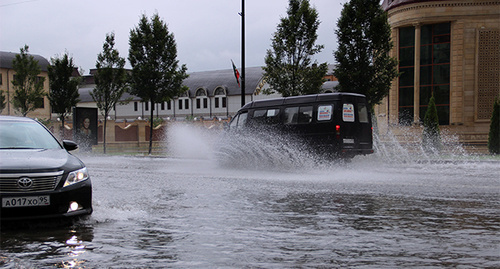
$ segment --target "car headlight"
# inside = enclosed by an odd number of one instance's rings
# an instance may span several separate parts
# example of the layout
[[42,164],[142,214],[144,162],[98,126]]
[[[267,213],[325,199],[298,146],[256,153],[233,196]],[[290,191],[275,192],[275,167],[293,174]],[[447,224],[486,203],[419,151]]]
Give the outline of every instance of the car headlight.
[[85,180],[89,178],[88,172],[86,167],[85,167],[78,170],[73,171],[69,173],[63,187],[65,187]]

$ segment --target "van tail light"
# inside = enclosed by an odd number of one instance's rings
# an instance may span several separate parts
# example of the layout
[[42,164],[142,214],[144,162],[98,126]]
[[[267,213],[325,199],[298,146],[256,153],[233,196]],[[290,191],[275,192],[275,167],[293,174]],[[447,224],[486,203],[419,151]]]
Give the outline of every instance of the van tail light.
[[340,125],[336,125],[335,127],[337,139],[340,139]]

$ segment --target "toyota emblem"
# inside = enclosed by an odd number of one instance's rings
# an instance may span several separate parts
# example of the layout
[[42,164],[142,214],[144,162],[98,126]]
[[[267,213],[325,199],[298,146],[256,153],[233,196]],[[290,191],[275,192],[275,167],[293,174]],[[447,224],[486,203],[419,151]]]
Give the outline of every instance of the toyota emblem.
[[19,179],[17,183],[20,188],[25,189],[31,188],[33,184],[33,180],[27,177],[23,177]]

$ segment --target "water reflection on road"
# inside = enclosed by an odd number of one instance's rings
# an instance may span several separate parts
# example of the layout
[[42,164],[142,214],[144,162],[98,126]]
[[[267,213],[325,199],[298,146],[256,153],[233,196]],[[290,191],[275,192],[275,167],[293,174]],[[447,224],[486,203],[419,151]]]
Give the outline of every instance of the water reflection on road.
[[381,163],[373,156],[356,159],[350,164],[275,170],[222,168],[210,160],[163,158],[82,156],[91,173],[94,189],[94,215],[68,226],[46,227],[32,227],[28,229],[2,229],[0,263],[7,268],[25,267],[96,268],[172,267],[177,268],[265,268],[408,267],[499,267],[500,225],[500,162],[415,163],[395,164]]

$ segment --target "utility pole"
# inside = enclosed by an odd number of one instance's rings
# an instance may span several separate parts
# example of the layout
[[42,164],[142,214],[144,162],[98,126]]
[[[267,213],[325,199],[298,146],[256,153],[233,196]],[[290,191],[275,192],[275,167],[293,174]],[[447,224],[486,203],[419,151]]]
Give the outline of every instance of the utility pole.
[[241,16],[242,21],[242,25],[241,50],[241,64],[242,64],[240,77],[241,85],[241,106],[243,107],[245,104],[245,2],[246,1],[242,0],[242,10],[240,14]]

